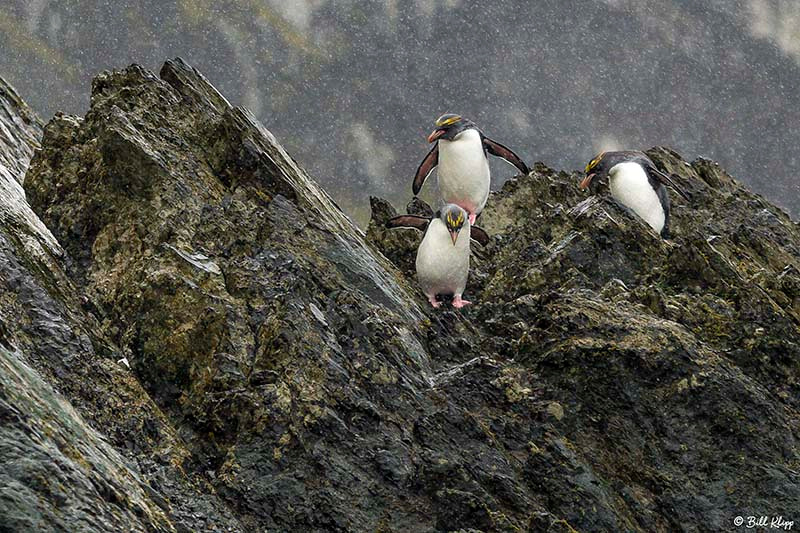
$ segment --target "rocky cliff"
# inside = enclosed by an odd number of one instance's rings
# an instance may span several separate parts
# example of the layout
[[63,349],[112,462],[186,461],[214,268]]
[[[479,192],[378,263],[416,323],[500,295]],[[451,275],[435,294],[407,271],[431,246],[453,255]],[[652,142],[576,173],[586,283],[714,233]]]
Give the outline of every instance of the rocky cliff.
[[539,166],[495,192],[480,222],[494,235],[493,244],[475,254],[469,295],[477,304],[462,311],[430,309],[408,272],[419,236],[410,230],[385,231],[381,223],[395,210],[383,200],[373,199],[373,219],[365,236],[245,109],[234,107],[196,71],[176,59],[165,64],[158,77],[137,66],[99,75],[92,84],[91,108],[85,117],[58,115],[42,128],[19,98],[4,87],[0,217],[0,498],[0,531],[653,531],[731,529],[737,515],[790,515],[800,507],[800,400],[800,229],[783,212],[745,189],[710,160],[687,162],[665,148],[649,154],[689,192],[690,203],[675,198],[672,241],[664,241],[603,196],[588,198],[577,189],[577,176]]
[[[184,55],[234,102],[241,102],[260,118],[346,212],[366,226],[370,195],[379,195],[401,205],[408,200],[408,180],[426,152],[425,139],[435,118],[446,112],[458,112],[476,121],[487,135],[511,146],[526,160],[541,160],[558,167],[578,168],[599,150],[666,143],[686,154],[712,155],[747,185],[783,206],[797,221],[800,216],[797,147],[800,143],[800,28],[800,3],[795,0],[598,0],[542,1],[532,4],[530,0],[369,1],[339,0],[119,0],[104,2],[72,2],[48,0],[6,0],[0,3],[0,25],[5,53],[0,54],[0,69],[35,109],[49,117],[58,110],[83,115],[87,106],[87,81],[99,71],[126,64],[132,57],[154,69],[169,55]],[[508,174],[502,163],[492,163],[496,188]]]

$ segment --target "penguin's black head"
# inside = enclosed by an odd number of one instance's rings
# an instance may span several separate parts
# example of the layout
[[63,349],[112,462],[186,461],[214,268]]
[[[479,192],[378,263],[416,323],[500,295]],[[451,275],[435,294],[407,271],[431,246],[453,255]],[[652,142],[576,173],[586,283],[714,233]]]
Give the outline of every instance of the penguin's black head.
[[428,142],[431,143],[439,139],[453,140],[457,135],[467,129],[476,127],[473,122],[458,115],[454,114],[444,114],[436,120],[435,124],[436,128],[428,137]]
[[580,185],[581,189],[586,189],[606,178],[610,170],[617,164],[627,159],[624,152],[615,152],[610,151],[606,152],[602,152],[592,159],[585,167],[585,176]]
[[653,164],[644,153],[637,151],[608,151],[602,152],[591,160],[585,167],[585,176],[579,185],[583,189],[589,188],[592,185],[600,182],[608,177],[610,171],[618,164],[624,162],[635,162],[643,166]]
[[585,189],[589,188],[592,184],[595,178],[598,178],[597,182],[608,173],[607,163],[603,160],[607,152],[602,152],[595,157],[585,166],[585,176],[580,184],[580,188]]
[[459,234],[467,219],[467,214],[460,206],[453,204],[446,204],[441,210],[438,217],[444,222],[451,236],[454,245],[455,245]]

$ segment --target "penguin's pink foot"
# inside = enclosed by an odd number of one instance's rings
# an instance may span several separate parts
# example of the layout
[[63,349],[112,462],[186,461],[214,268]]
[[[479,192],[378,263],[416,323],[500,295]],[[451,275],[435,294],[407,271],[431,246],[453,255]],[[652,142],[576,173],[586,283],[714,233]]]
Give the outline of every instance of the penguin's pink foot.
[[441,302],[437,301],[435,294],[434,296],[429,296],[429,301],[434,308],[438,308],[441,306]]
[[461,308],[467,305],[471,305],[471,301],[463,300],[460,295],[455,295],[452,301],[452,303],[453,307],[457,308]]
[[469,217],[470,226],[473,226],[477,217],[478,216],[474,213],[470,213],[468,219]]

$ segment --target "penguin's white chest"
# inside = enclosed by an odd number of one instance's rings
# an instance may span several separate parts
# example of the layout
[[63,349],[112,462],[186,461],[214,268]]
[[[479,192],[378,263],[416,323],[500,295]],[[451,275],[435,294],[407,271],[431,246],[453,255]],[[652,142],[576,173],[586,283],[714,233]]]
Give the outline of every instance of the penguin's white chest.
[[649,224],[658,234],[662,231],[665,221],[664,209],[656,192],[650,184],[646,172],[638,163],[630,162],[625,162],[615,165],[609,172],[609,186],[612,196],[618,201],[630,209]]
[[438,184],[440,194],[445,203],[453,203],[462,207],[470,213],[479,213],[485,205],[488,199],[490,187],[490,170],[479,132],[474,129],[468,129],[459,134],[453,141],[443,139],[439,140]]
[[440,219],[434,218],[431,222],[419,247],[416,259],[416,267],[418,279],[424,293],[429,296],[440,294],[462,294],[466,286],[469,269],[470,241],[470,231],[468,222],[462,228],[454,246],[446,226]]

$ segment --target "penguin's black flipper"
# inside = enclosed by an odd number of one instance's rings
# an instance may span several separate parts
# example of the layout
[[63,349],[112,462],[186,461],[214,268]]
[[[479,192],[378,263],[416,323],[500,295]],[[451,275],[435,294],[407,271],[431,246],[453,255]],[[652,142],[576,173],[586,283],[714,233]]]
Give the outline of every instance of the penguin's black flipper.
[[427,178],[438,164],[438,141],[425,157],[418,168],[412,184],[412,191],[415,196],[418,194]]
[[688,202],[690,201],[687,195],[671,178],[671,177],[652,166],[648,164],[645,168],[650,178],[670,187]]
[[485,246],[491,242],[491,239],[485,230],[477,226],[472,226],[470,229],[470,238]]
[[501,144],[487,137],[483,136],[482,140],[483,144],[488,152],[507,161],[509,163],[513,165],[524,174],[528,174],[529,170],[527,166],[513,151]]
[[670,199],[665,185],[660,184],[656,191],[658,197],[665,215],[664,224],[660,234],[663,239],[669,239],[670,237],[669,227],[670,223]]
[[426,230],[430,220],[429,218],[413,215],[399,215],[389,219],[386,223],[386,228],[396,228],[401,227],[410,228],[414,228],[424,232]]

